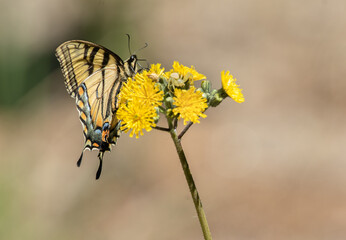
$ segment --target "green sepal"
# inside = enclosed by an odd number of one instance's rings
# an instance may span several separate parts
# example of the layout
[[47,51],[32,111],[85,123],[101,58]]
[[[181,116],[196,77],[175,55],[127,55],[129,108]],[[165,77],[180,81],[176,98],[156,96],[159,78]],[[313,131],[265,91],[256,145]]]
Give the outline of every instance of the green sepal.
[[165,113],[166,111],[166,109],[164,107],[160,106],[157,107],[157,108],[160,113]]
[[202,92],[209,94],[211,90],[211,82],[207,80],[205,80],[201,82],[201,86]]
[[173,101],[174,101],[172,97],[170,96],[169,96],[164,99],[164,103],[167,109],[172,109],[173,107]]
[[214,107],[218,106],[226,97],[228,97],[227,93],[225,92],[223,88],[218,89],[220,90],[213,90],[210,95],[210,98],[208,104],[209,106]]
[[155,123],[156,124],[157,124],[160,118],[159,112],[160,113],[161,112],[160,107],[159,105],[159,107],[155,107],[155,108],[157,115],[153,118]]

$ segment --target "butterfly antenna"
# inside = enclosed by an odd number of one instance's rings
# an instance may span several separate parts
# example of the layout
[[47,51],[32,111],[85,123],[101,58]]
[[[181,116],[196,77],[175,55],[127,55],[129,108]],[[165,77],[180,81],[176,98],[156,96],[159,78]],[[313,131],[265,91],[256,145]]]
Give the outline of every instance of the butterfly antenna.
[[130,45],[130,35],[128,34],[126,34],[128,38],[128,47],[130,55],[132,55],[130,47],[131,43]]
[[145,43],[145,46],[141,47],[141,48],[136,50],[133,54],[134,56],[136,53],[136,52],[141,50],[147,47],[148,47],[148,43]]
[[104,152],[99,152],[98,156],[100,161],[99,164],[99,165],[96,175],[96,180],[99,179],[100,175],[101,175],[102,169],[103,158]]

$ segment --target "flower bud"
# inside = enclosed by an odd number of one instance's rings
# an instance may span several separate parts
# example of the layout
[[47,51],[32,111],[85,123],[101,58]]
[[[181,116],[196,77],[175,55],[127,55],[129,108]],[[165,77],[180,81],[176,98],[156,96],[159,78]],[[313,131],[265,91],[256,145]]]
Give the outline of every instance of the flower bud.
[[209,102],[209,106],[214,107],[218,106],[227,96],[227,95],[223,89],[222,88],[218,90],[213,90],[211,94]]
[[206,80],[205,80],[201,82],[201,87],[203,92],[206,93],[210,93],[211,89],[211,82]]

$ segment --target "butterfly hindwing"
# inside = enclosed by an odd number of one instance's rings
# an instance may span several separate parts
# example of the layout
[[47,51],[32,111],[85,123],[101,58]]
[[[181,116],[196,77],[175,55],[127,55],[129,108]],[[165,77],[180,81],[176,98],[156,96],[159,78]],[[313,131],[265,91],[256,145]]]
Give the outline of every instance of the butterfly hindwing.
[[[111,144],[115,144],[120,132],[119,128],[120,124],[115,115],[118,107],[117,96],[124,81],[135,74],[136,64],[136,56],[133,55],[129,60],[124,63],[121,58],[109,50],[99,45],[85,41],[79,40],[73,40],[64,43],[59,46],[56,51],[56,55],[60,63],[65,80],[65,85],[68,92],[75,99],[81,123],[82,123],[85,140],[84,150],[87,149],[91,150],[95,149],[99,150],[99,155],[100,165],[97,174],[97,179],[101,172],[103,155],[105,151],[110,151]],[[77,163],[78,167],[82,161],[83,151]]]

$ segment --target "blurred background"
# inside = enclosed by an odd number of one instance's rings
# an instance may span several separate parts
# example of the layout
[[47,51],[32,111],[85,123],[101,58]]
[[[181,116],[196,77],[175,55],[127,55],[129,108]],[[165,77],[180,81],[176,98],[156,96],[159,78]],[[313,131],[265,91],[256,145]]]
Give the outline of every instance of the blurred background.
[[104,169],[100,180],[94,180],[98,165],[97,152],[85,152],[81,169],[75,166],[84,144],[82,129],[74,101],[66,92],[61,71],[54,55],[55,48],[65,40],[84,39],[106,46],[124,59],[129,56],[126,33],[131,35],[132,50],[140,48],[147,42],[150,46],[138,52],[139,58],[146,58],[149,63],[161,63],[168,70],[175,59],[186,66],[193,65],[219,88],[221,70],[229,70],[237,78],[247,100],[240,105],[228,99],[218,107],[207,111],[208,117],[192,127],[182,141],[205,209],[214,239],[346,239],[346,159],[345,155],[346,131],[346,67],[346,1],[340,0],[275,1],[271,0],[161,1],[59,0],[17,0],[9,1],[1,0],[0,17],[0,153],[0,239],[53,239],[202,239],[202,232],[174,146],[167,133],[152,131],[137,139],[123,134],[112,152],[105,154]]

